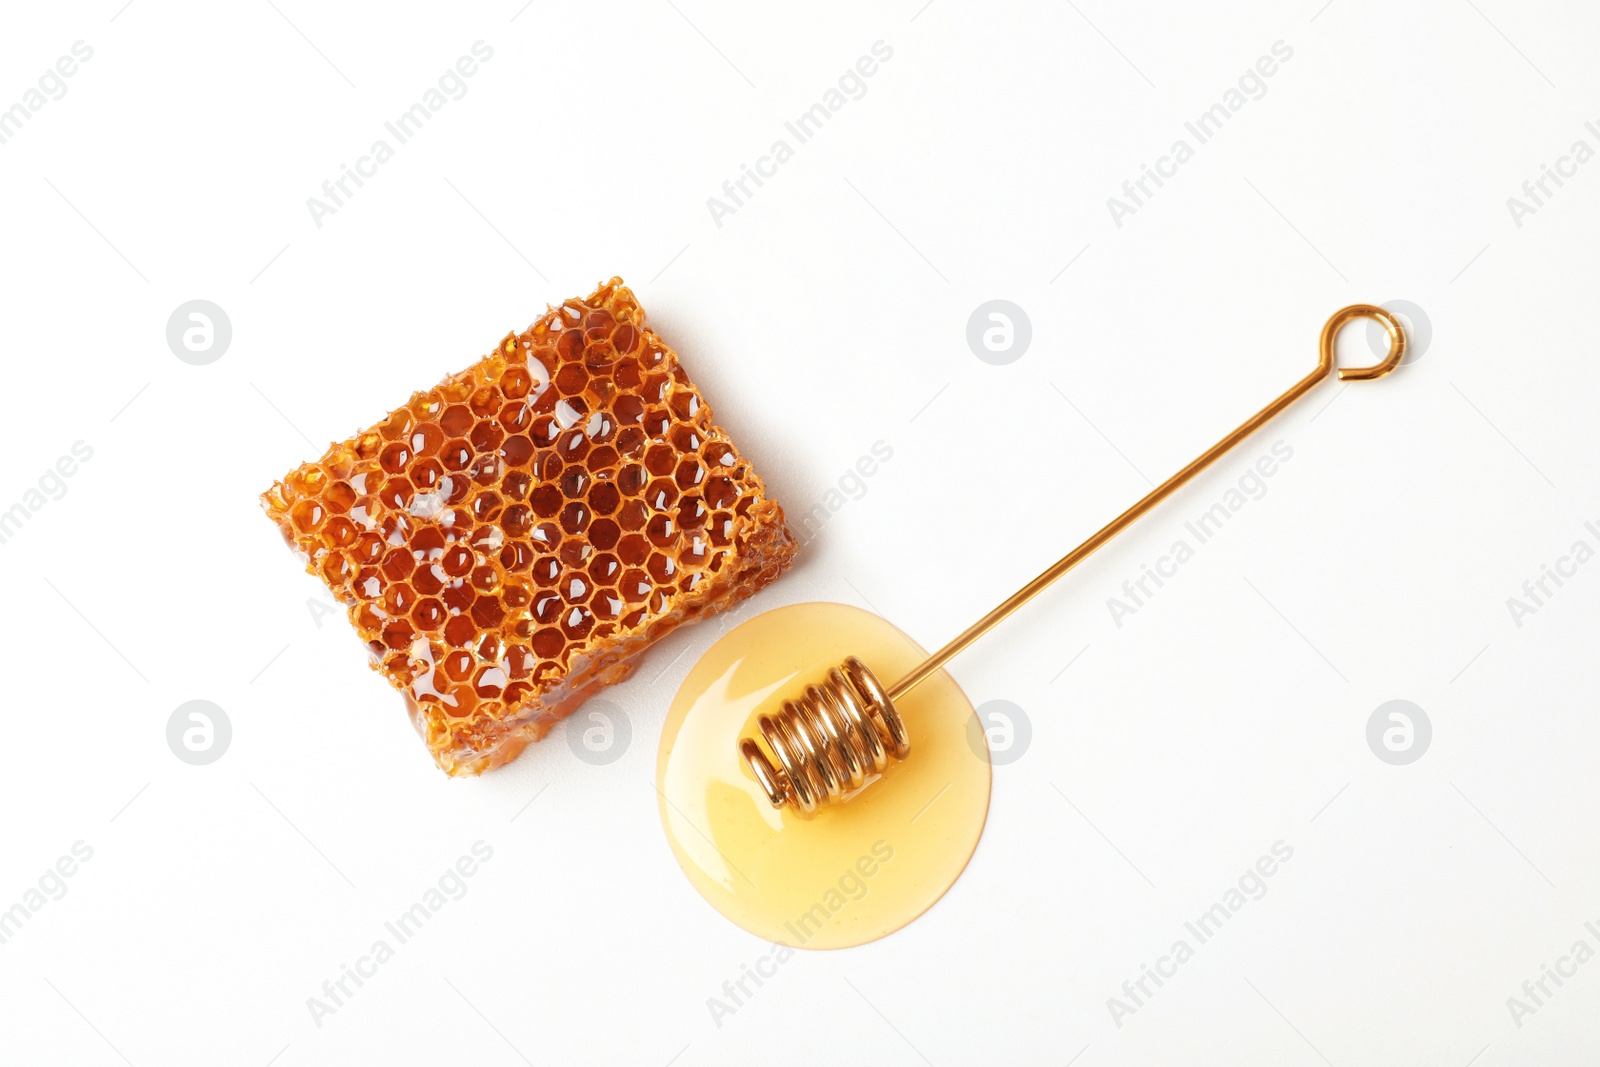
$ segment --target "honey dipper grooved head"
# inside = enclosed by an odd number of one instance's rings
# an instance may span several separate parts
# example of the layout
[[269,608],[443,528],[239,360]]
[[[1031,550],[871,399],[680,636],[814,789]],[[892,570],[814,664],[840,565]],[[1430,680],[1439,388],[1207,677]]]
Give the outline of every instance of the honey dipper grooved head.
[[790,807],[796,814],[809,818],[822,806],[846,800],[887,769],[890,760],[903,760],[910,752],[906,728],[886,691],[869,668],[852,656],[819,683],[809,686],[800,698],[785,702],[777,716],[761,715],[757,723],[771,756],[751,737],[741,739],[740,752],[774,808]]

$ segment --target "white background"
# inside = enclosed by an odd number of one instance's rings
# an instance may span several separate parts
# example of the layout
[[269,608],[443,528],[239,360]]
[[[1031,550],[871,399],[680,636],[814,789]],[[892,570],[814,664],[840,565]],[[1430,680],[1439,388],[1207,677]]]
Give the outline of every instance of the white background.
[[[1600,563],[1591,563],[1518,628],[1505,602],[1600,520],[1593,406],[1598,163],[1587,164],[1518,228],[1505,202],[1600,120],[1599,13],[1583,5],[1472,0],[1211,5],[983,4],[495,3],[331,8],[293,0],[104,2],[11,9],[0,43],[0,106],[10,106],[79,39],[94,55],[0,152],[5,373],[0,509],[16,504],[79,439],[94,455],[0,551],[7,734],[0,909],[17,902],[77,840],[94,854],[0,951],[0,1061],[31,1064],[672,1063],[1512,1064],[1589,1062],[1600,1048],[1600,962],[1591,961],[1518,1027],[1506,1002],[1600,923],[1595,649]],[[610,697],[631,719],[632,747],[607,767],[579,762],[561,730],[505,770],[463,782],[439,774],[341,618],[314,619],[318,594],[255,502],[273,479],[613,272],[624,276],[782,503],[803,513],[879,439],[895,454],[750,611],[818,598],[870,605],[933,647],[1310,369],[1322,321],[1344,303],[1409,300],[1427,311],[1433,341],[1420,360],[1382,382],[1326,385],[959,660],[953,671],[974,701],[1011,700],[1032,719],[1031,748],[996,774],[988,831],[962,881],[923,919],[875,945],[797,958],[719,1027],[706,1002],[768,948],[712,912],[679,873],[660,831],[653,781],[658,728],[678,681],[726,622],[681,631]],[[1280,439],[1294,457],[1144,608],[1117,627],[1105,603]],[[479,839],[495,852],[455,901],[318,1028],[305,1005]],[[1281,839],[1295,854],[1228,926],[1119,1028],[1106,1003]],[[719,228],[705,203],[881,39],[894,54],[821,132]],[[480,39],[494,57],[320,229],[305,204]],[[1105,205],[1281,39],[1294,51],[1253,99],[1120,229]],[[209,767],[180,763],[164,739],[169,714],[189,699],[214,700],[232,719],[232,747]],[[1408,767],[1381,763],[1365,742],[1368,716],[1391,698],[1415,701],[1433,722],[1432,748]],[[1022,360],[991,367],[966,347],[967,316],[992,297],[1026,308],[1034,337]],[[211,366],[180,363],[164,341],[172,309],[200,297],[227,310],[234,341]],[[1353,331],[1346,362],[1372,359]]]

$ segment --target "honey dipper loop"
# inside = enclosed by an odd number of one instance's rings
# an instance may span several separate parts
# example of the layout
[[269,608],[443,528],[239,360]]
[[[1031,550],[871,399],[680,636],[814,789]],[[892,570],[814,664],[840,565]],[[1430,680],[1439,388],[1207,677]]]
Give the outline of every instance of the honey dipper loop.
[[[910,753],[907,732],[894,703],[1007,616],[1105,544],[1337,370],[1340,381],[1374,380],[1388,375],[1402,363],[1407,343],[1402,325],[1389,311],[1373,305],[1357,304],[1340,309],[1324,324],[1316,368],[1263,408],[885,690],[868,668],[853,656],[819,684],[808,687],[802,699],[786,702],[778,716],[761,716],[759,728],[777,764],[752,737],[740,740],[740,752],[775,809],[789,806],[798,815],[809,817],[823,806],[847,800],[887,767],[889,757],[902,760]],[[1365,367],[1337,368],[1334,344],[1341,329],[1351,321],[1366,318],[1380,323],[1388,334],[1389,350],[1380,362]]]

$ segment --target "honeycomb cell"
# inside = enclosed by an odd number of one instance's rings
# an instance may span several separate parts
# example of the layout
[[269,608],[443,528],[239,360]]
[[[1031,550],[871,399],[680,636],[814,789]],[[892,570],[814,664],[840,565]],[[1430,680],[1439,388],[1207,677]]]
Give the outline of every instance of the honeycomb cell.
[[648,440],[643,430],[637,426],[630,426],[620,431],[616,439],[616,449],[621,456],[633,459],[641,455]]
[[407,614],[415,604],[418,598],[411,586],[403,582],[397,582],[388,586],[383,595],[382,601],[385,611],[392,616],[401,616]]
[[348,559],[341,553],[334,552],[328,554],[321,562],[320,571],[325,581],[333,588],[344,584],[354,575],[355,569]]
[[610,339],[615,353],[620,357],[630,355],[638,345],[640,335],[637,329],[631,324],[626,323],[611,332]]
[[546,659],[553,659],[563,653],[567,644],[566,638],[558,628],[548,627],[543,629],[536,631],[531,640],[531,648],[534,653]]
[[593,444],[603,444],[612,440],[617,430],[617,422],[605,412],[597,411],[590,416],[584,427],[585,434]]
[[597,586],[610,586],[614,585],[621,573],[621,565],[617,557],[608,552],[602,552],[591,559],[587,569],[590,576]]
[[473,516],[479,523],[486,523],[495,519],[500,514],[503,502],[497,493],[490,491],[480,493],[474,497],[470,505]]
[[586,369],[579,363],[573,363],[562,367],[556,374],[554,380],[555,385],[562,395],[567,397],[578,396],[582,394],[589,381],[589,375]]
[[552,383],[546,382],[537,385],[524,402],[535,416],[546,416],[551,414],[559,400],[559,394]]
[[643,564],[651,552],[650,546],[645,537],[639,534],[631,534],[621,538],[616,547],[617,554],[622,561],[631,566],[638,566]]
[[532,605],[532,615],[538,622],[547,624],[557,622],[565,606],[565,602],[559,593],[547,592],[535,596]]
[[441,566],[445,573],[454,577],[461,577],[469,573],[474,563],[474,553],[466,546],[458,544],[446,550],[441,559]]
[[444,657],[443,664],[446,673],[453,679],[457,681],[465,681],[470,679],[477,667],[476,658],[471,652],[459,649],[450,652]]
[[527,570],[532,567],[535,556],[534,546],[528,543],[513,541],[502,548],[499,557],[501,565],[509,572],[517,573]]
[[504,655],[505,647],[504,643],[499,636],[491,633],[481,638],[476,649],[476,654],[481,662],[496,663],[500,661]]
[[672,428],[668,436],[674,449],[681,454],[692,454],[697,452],[703,442],[703,438],[693,426],[680,423]]
[[562,573],[562,563],[560,559],[553,556],[537,556],[531,571],[536,583],[542,588],[553,588]]
[[501,514],[500,525],[507,538],[515,540],[525,539],[532,528],[534,517],[531,508],[522,504],[515,504],[506,508]]
[[405,548],[396,548],[389,551],[383,558],[381,566],[383,575],[391,582],[403,582],[412,572],[414,568],[414,560],[409,549]]
[[643,570],[632,568],[624,572],[617,586],[619,593],[630,603],[638,604],[646,601],[655,587],[650,578]]
[[646,564],[646,568],[652,579],[659,585],[669,584],[677,574],[679,568],[673,557],[662,553],[657,552],[650,555]]
[[564,503],[565,499],[559,485],[543,484],[531,491],[528,500],[535,514],[542,518],[552,518],[557,515]]
[[567,610],[561,621],[561,630],[569,640],[577,640],[586,637],[594,625],[594,614],[585,606],[573,606]]
[[448,441],[441,448],[441,460],[446,468],[452,471],[463,471],[471,464],[473,457],[473,450],[468,442],[459,438]]
[[658,548],[670,548],[676,545],[678,538],[678,528],[672,517],[664,514],[659,514],[652,517],[646,527],[646,536],[649,541]]
[[622,467],[618,473],[616,483],[619,490],[623,495],[631,497],[641,495],[649,481],[649,474],[641,464],[631,463]]
[[668,402],[669,408],[674,416],[681,420],[689,421],[695,419],[700,412],[702,404],[698,395],[693,389],[680,389],[673,390]]
[[329,486],[321,495],[321,500],[330,511],[336,514],[346,514],[357,501],[357,494],[348,482],[340,481]]
[[[360,632],[377,634],[385,624],[371,604],[359,603],[350,607],[349,613],[351,620],[357,627]],[[372,643],[369,638],[368,644]]]
[[678,456],[670,445],[664,443],[654,445],[646,450],[644,465],[652,475],[664,476],[672,473],[678,460]]
[[658,372],[643,374],[639,394],[649,406],[659,404],[665,399],[671,375]]
[[506,473],[502,478],[501,487],[508,498],[521,501],[526,499],[533,483],[533,479],[529,472],[525,471],[513,470]]
[[325,506],[317,498],[299,500],[292,508],[290,513],[295,527],[300,533],[310,533],[319,529],[327,513]]
[[704,503],[699,497],[691,495],[680,498],[676,511],[677,525],[681,530],[692,531],[700,529],[706,523],[709,512]]
[[326,472],[316,465],[306,465],[290,475],[286,480],[289,487],[295,496],[317,496],[326,488],[328,479]]
[[635,425],[640,422],[647,407],[640,397],[632,393],[625,393],[620,395],[613,401],[612,410],[619,423],[625,426]]
[[620,617],[625,605],[623,600],[615,590],[607,589],[598,589],[590,603],[590,608],[596,620],[609,621],[614,620]]
[[368,531],[360,535],[351,553],[352,557],[356,562],[369,564],[374,563],[381,559],[385,551],[385,545],[382,537],[374,532]]
[[503,395],[509,400],[518,400],[528,395],[531,390],[534,379],[525,366],[511,366],[500,377],[500,388]]
[[498,591],[500,587],[500,579],[498,571],[493,566],[481,566],[473,570],[470,578],[473,588],[484,593],[493,593]]
[[478,696],[486,698],[498,697],[507,683],[506,671],[499,667],[486,667],[479,670],[474,680],[474,687]]
[[399,474],[404,472],[412,457],[412,453],[408,443],[394,442],[385,447],[379,455],[379,465],[381,469],[390,474]]
[[697,487],[706,478],[706,473],[698,458],[690,457],[681,460],[675,472],[675,482],[681,490],[688,490]]
[[445,436],[441,428],[433,422],[425,422],[416,426],[410,436],[409,442],[414,456],[429,457],[437,453],[444,443]]
[[401,440],[408,436],[414,425],[414,419],[410,412],[404,408],[400,408],[391,412],[385,419],[378,423],[375,429],[386,439],[392,441]]
[[408,479],[398,476],[387,479],[383,484],[378,495],[379,501],[394,511],[408,509],[415,494],[415,489]]
[[429,394],[415,393],[407,407],[417,419],[426,422],[435,423],[444,406],[437,390]]
[[383,642],[389,649],[400,650],[409,648],[415,635],[410,625],[404,621],[396,620],[386,625],[381,633]]
[[708,506],[714,509],[724,509],[738,501],[741,494],[738,486],[734,479],[725,475],[719,475],[709,479],[704,486],[703,496]]
[[512,402],[506,404],[501,410],[498,423],[507,434],[520,434],[527,430],[533,425],[534,415],[532,410],[525,402]]
[[478,628],[470,616],[465,614],[459,614],[449,618],[444,627],[444,637],[454,647],[461,648],[471,644],[474,640],[478,633]]
[[676,484],[672,479],[664,477],[655,479],[647,486],[644,495],[644,502],[653,510],[659,512],[665,511],[673,507],[677,501],[679,494]]
[[453,719],[465,719],[473,715],[478,706],[478,700],[474,691],[469,687],[453,689],[445,699],[445,714]]
[[507,652],[506,659],[507,668],[510,678],[519,680],[526,678],[531,674],[537,662],[537,658],[526,648],[520,645],[511,647]]
[[561,527],[566,534],[577,535],[583,533],[587,528],[593,511],[584,503],[580,501],[571,501],[562,508],[559,519]]
[[536,453],[532,440],[527,436],[520,434],[516,434],[505,439],[500,445],[499,456],[507,467],[521,467],[527,465]]
[[566,462],[582,462],[587,456],[590,446],[588,439],[581,429],[573,429],[565,432],[557,439],[556,448],[558,455]]
[[777,576],[797,551],[779,508],[723,432],[670,349],[647,325],[632,292],[615,278],[587,296],[550,309],[523,332],[506,335],[489,355],[285,476],[262,496],[263,507],[307,565],[346,606],[373,665],[399,691],[437,764],[449,774],[479,773],[512,759],[598,688],[626,678],[647,648],[678,625],[730,607]]
[[472,490],[473,484],[469,478],[460,474],[442,477],[436,489],[442,501],[448,505],[458,505],[466,501]]
[[538,445],[549,445],[554,443],[560,435],[562,428],[558,420],[552,414],[544,414],[534,420],[531,433],[532,438]]
[[322,540],[330,548],[347,548],[355,544],[360,535],[359,529],[354,522],[342,516],[336,516],[327,521],[322,530]]
[[616,522],[608,518],[601,518],[590,523],[587,533],[588,542],[596,549],[603,551],[608,551],[615,548],[622,534]]
[[505,543],[505,534],[497,525],[487,524],[478,526],[469,532],[465,538],[466,542],[481,554],[489,554],[496,550]]
[[583,353],[584,341],[581,331],[572,330],[562,332],[556,343],[556,352],[562,361],[571,362],[580,359]]
[[472,481],[480,486],[493,486],[498,482],[504,470],[502,463],[498,455],[492,454],[485,454],[477,457],[471,466],[470,473]]
[[505,433],[493,422],[479,422],[471,431],[469,438],[471,445],[480,453],[493,453],[499,448]]
[[384,517],[377,527],[378,531],[387,545],[394,546],[404,545],[414,530],[413,526],[408,515],[403,512],[397,511]]
[[649,408],[641,421],[641,427],[650,438],[659,438],[665,434],[671,424],[671,418],[664,408]]
[[465,580],[458,579],[447,583],[441,591],[439,595],[445,606],[452,615],[466,612],[472,607],[477,594]]
[[414,486],[425,491],[431,491],[438,487],[444,476],[442,466],[434,460],[429,459],[413,462],[408,471],[408,477]]
[[580,433],[581,429],[578,424],[583,420],[589,409],[586,401],[581,395],[559,399],[553,407],[552,412],[561,430],[565,431],[577,428]]
[[440,601],[432,597],[424,597],[417,601],[411,612],[412,622],[421,629],[431,631],[442,625],[446,617],[445,608]]
[[[498,410],[502,402],[502,398],[496,389],[491,386],[484,386],[475,391],[472,395],[469,406],[473,414],[481,418],[489,416]],[[478,423],[479,428],[486,424]]]
[[575,500],[584,497],[592,479],[589,473],[581,467],[569,467],[562,473],[560,484],[563,495],[570,500]]

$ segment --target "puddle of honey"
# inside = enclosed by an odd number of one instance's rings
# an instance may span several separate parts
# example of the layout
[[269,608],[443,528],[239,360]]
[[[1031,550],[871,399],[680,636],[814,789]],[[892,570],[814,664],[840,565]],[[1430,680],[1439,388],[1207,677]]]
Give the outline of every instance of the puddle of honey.
[[674,699],[663,730],[656,769],[660,812],[672,852],[698,892],[729,920],[759,937],[794,948],[843,948],[876,940],[908,924],[934,904],[960,876],[981,837],[990,798],[991,767],[972,706],[953,679],[941,671],[895,702],[909,730],[911,752],[850,800],[821,809],[811,820],[772,807],[737,751],[741,736],[758,736],[757,715],[772,714],[852,654],[867,664],[886,687],[926,656],[911,639],[877,615],[839,603],[809,603],[778,608],[744,623],[717,641],[693,668]]

